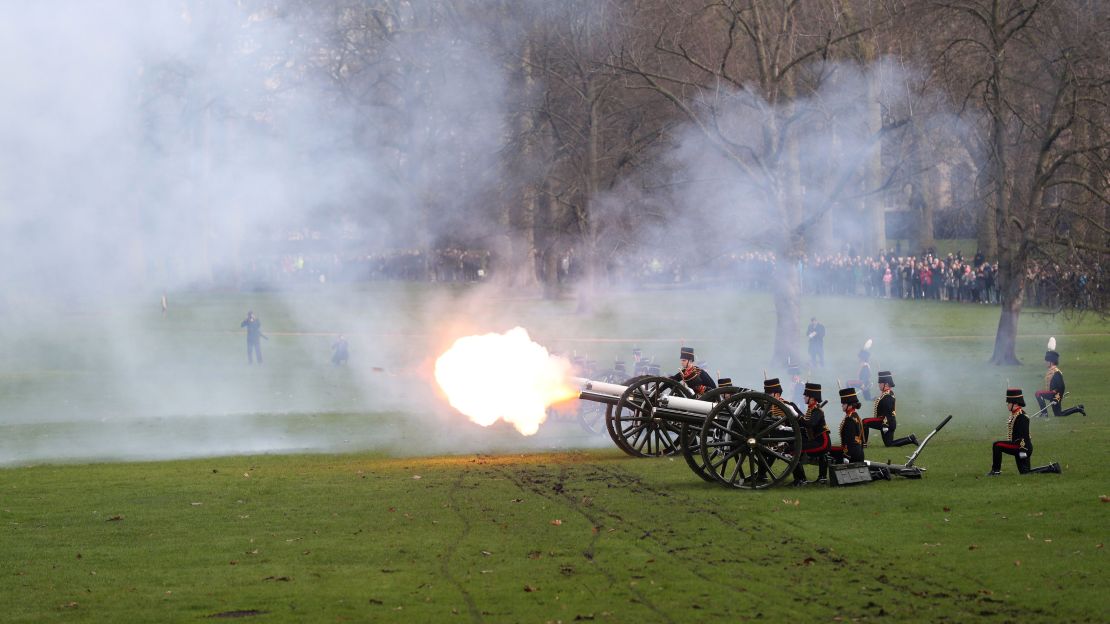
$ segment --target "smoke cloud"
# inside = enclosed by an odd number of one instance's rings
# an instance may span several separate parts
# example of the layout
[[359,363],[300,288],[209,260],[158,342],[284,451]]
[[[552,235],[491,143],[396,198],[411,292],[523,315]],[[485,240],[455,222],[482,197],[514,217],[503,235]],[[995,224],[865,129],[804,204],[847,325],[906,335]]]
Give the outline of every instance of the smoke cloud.
[[[610,445],[577,431],[573,418],[559,417],[532,439],[505,429],[479,430],[446,407],[431,379],[432,359],[461,334],[504,331],[522,322],[544,346],[607,363],[640,344],[668,370],[680,343],[695,344],[716,370],[754,386],[762,376],[775,322],[768,307],[722,291],[696,294],[694,308],[667,310],[628,293],[641,285],[630,273],[651,254],[711,259],[762,248],[759,235],[779,228],[767,203],[769,178],[739,173],[692,130],[683,133],[664,159],[686,181],[651,194],[624,184],[596,199],[600,217],[641,205],[676,216],[631,247],[614,248],[615,262],[629,265],[629,282],[608,285],[590,318],[575,313],[573,301],[554,302],[537,313],[534,302],[488,285],[464,291],[403,284],[366,291],[328,279],[340,271],[333,245],[370,249],[419,247],[441,238],[489,235],[493,216],[471,209],[506,183],[499,152],[505,141],[512,82],[503,64],[473,43],[484,24],[470,22],[465,11],[447,18],[407,4],[378,24],[380,57],[324,53],[346,38],[372,37],[356,29],[340,30],[337,9],[305,3],[182,1],[178,2],[11,2],[0,5],[0,71],[6,78],[0,141],[0,337],[10,356],[0,366],[5,409],[0,417],[0,464],[65,459],[160,458],[258,452],[380,449],[402,454]],[[839,66],[829,72],[795,129],[807,211],[822,209],[842,166],[875,151],[858,93],[879,72],[889,107],[905,97],[905,79],[886,68],[862,71]],[[286,292],[258,293],[250,305],[263,321],[265,366],[246,368],[239,325],[245,310],[226,311],[243,300],[230,286],[251,283],[252,264],[273,255],[293,232],[322,232],[327,241],[316,280]],[[829,348],[876,338],[876,368],[911,369],[930,381],[922,395],[943,389],[947,377],[932,348],[911,349],[895,317],[860,320],[846,307],[818,313],[835,332]],[[734,93],[722,108],[722,125],[735,141],[760,144],[762,124],[790,116],[755,93]],[[349,367],[320,366],[340,332],[350,337],[352,357]],[[866,227],[839,210],[836,231]],[[158,301],[164,292],[169,302],[164,319]],[[511,23],[500,34],[519,36]]]

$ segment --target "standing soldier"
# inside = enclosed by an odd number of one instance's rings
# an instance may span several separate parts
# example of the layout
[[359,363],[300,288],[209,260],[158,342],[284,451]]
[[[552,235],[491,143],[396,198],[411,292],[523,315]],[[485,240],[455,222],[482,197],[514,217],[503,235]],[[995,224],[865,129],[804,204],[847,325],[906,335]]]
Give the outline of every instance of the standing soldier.
[[1007,424],[1007,439],[994,442],[992,446],[992,469],[986,476],[998,476],[1000,472],[1003,453],[1015,456],[1019,474],[1036,473],[1061,473],[1059,463],[1054,462],[1048,465],[1036,468],[1030,468],[1030,458],[1034,450],[1029,433],[1029,419],[1023,409],[1025,403],[1021,389],[1011,388],[1006,391],[1006,403],[1010,414]]
[[1050,342],[1050,348],[1045,355],[1045,360],[1047,367],[1045,378],[1044,390],[1035,393],[1035,397],[1041,409],[1039,414],[1047,417],[1047,406],[1051,405],[1054,416],[1060,417],[1080,413],[1086,416],[1084,405],[1080,404],[1075,407],[1065,410],[1061,410],[1062,400],[1066,390],[1062,372],[1058,367],[1059,359],[1059,353],[1052,349],[1055,345],[1054,340]]
[[838,461],[842,461],[846,458],[850,462],[864,462],[863,439],[864,428],[857,410],[861,405],[855,389],[850,387],[839,390],[842,407],[845,415],[840,425],[839,431],[841,446],[830,449],[830,454]]
[[[803,430],[803,447],[800,453],[818,456],[819,470],[818,483],[827,483],[827,475],[828,467],[826,456],[830,449],[829,431],[825,422],[823,411],[820,407],[821,399],[821,388],[820,384],[806,382],[804,392],[807,408],[801,419]],[[800,460],[794,470],[794,486],[806,485],[806,475]]]
[[260,338],[269,338],[261,332],[261,321],[254,315],[253,311],[248,311],[247,317],[241,323],[241,328],[247,328],[247,342],[248,364],[253,364],[254,355],[257,355],[258,364],[262,364],[263,360],[260,345]]
[[906,445],[917,445],[918,441],[914,433],[907,437],[896,439],[893,436],[897,426],[895,404],[895,397],[892,389],[895,385],[890,371],[880,371],[878,375],[878,382],[881,393],[874,403],[874,416],[862,420],[864,428],[863,434],[865,446],[867,442],[869,429],[877,429],[881,431],[882,438],[886,447],[898,447]]
[[806,385],[801,378],[801,371],[799,365],[791,362],[787,366],[787,371],[790,376],[793,385],[792,389],[791,398],[796,404],[806,404],[806,397],[804,392]]
[[332,346],[333,354],[331,360],[333,365],[340,365],[347,364],[349,360],[349,345],[348,341],[344,335],[340,334]]
[[696,395],[700,395],[716,387],[712,377],[706,372],[695,365],[694,349],[690,347],[682,347],[680,353],[680,358],[681,370],[669,378],[682,382],[688,386]]
[[847,382],[850,387],[858,387],[864,400],[872,400],[871,391],[872,384],[870,380],[871,378],[870,354],[869,350],[874,342],[869,338],[865,343],[863,349],[858,353],[859,367],[857,378]]

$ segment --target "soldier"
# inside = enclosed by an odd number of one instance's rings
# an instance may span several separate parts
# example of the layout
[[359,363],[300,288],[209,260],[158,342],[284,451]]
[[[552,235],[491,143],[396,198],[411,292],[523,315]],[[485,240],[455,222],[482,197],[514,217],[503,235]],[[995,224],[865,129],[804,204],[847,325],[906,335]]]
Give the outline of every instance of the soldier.
[[895,397],[892,389],[895,385],[890,371],[880,371],[878,375],[878,382],[881,393],[874,403],[874,416],[862,420],[864,428],[863,432],[864,444],[867,444],[869,429],[877,429],[881,431],[882,438],[886,447],[898,447],[906,445],[917,445],[918,441],[914,433],[907,437],[896,439],[893,436],[897,426],[895,404]]
[[248,311],[247,317],[241,323],[241,328],[247,328],[247,342],[248,364],[253,364],[255,355],[260,365],[263,361],[260,345],[260,339],[264,338],[268,340],[268,337],[261,332],[261,321],[254,315],[253,311]]
[[[800,415],[801,411],[796,404],[782,398],[782,393],[783,389],[778,378],[773,378],[764,380],[764,393],[771,396],[787,405],[788,409],[792,409],[796,415]],[[755,481],[762,481],[767,479],[767,469],[776,462],[774,457],[766,457],[766,465],[761,464],[755,476]],[[776,405],[772,405],[770,411],[769,417],[764,424],[765,426],[786,416],[783,410]]]
[[787,371],[790,376],[793,385],[791,397],[796,404],[806,404],[806,398],[804,392],[806,385],[801,378],[801,371],[799,365],[791,362],[787,366]]
[[824,347],[823,342],[825,335],[825,328],[823,324],[819,323],[816,317],[812,317],[809,325],[807,329],[808,347],[811,368],[824,367]]
[[871,390],[872,384],[870,381],[871,377],[870,354],[869,350],[872,342],[869,338],[865,344],[863,349],[859,351],[858,355],[859,367],[857,378],[847,382],[849,386],[858,388],[864,400],[872,400]]
[[1036,468],[1030,468],[1030,458],[1034,450],[1029,433],[1029,419],[1023,409],[1025,403],[1021,389],[1017,388],[1009,388],[1006,393],[1006,403],[1010,414],[1007,424],[1007,439],[994,442],[992,446],[992,469],[986,476],[998,476],[1000,472],[1003,453],[1015,456],[1019,474],[1036,473],[1061,473],[1059,463],[1054,462],[1048,465]]
[[685,383],[696,395],[700,395],[716,387],[712,377],[706,372],[695,365],[694,349],[690,347],[682,347],[680,353],[681,370],[669,378]]
[[641,349],[638,346],[633,348],[632,352],[633,360],[633,376],[639,376],[649,374],[648,370],[649,368],[649,361],[643,358]]
[[1044,390],[1036,392],[1035,397],[1041,409],[1039,414],[1047,417],[1047,405],[1050,404],[1054,415],[1058,417],[1068,416],[1075,413],[1080,413],[1086,416],[1084,405],[1080,404],[1075,407],[1061,411],[1061,404],[1066,390],[1062,372],[1058,367],[1059,359],[1059,353],[1050,349],[1045,353],[1045,360],[1047,367]]
[[[818,456],[819,474],[818,483],[827,483],[827,476],[828,466],[826,456],[830,449],[829,431],[825,422],[823,411],[819,405],[821,401],[821,388],[820,384],[806,382],[804,392],[807,409],[801,419],[803,430],[803,446],[801,453],[807,455],[814,455]],[[798,486],[807,484],[805,471],[800,460],[794,470],[794,480],[793,485]]]
[[349,357],[349,345],[348,341],[344,335],[340,334],[332,346],[333,355],[331,359],[332,364],[338,366],[338,365],[347,364]]
[[855,389],[850,387],[839,390],[842,407],[845,415],[839,427],[841,446],[832,448],[829,453],[837,462],[842,462],[846,459],[851,462],[864,462],[863,439],[864,428],[857,410],[861,405]]
[[622,382],[628,378],[626,365],[624,361],[618,357],[614,359],[613,373],[617,380]]

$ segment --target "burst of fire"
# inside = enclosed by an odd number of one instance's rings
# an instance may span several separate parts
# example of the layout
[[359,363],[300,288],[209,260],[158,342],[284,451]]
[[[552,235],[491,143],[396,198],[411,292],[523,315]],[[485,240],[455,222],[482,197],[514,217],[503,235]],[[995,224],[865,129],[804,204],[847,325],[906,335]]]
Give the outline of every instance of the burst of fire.
[[523,435],[534,435],[547,416],[546,407],[574,398],[579,394],[572,381],[570,363],[563,358],[553,356],[542,346],[532,341],[524,328],[517,327],[503,334],[494,333],[460,338],[436,360],[434,376],[452,406],[479,425],[490,426],[500,418],[511,424]]

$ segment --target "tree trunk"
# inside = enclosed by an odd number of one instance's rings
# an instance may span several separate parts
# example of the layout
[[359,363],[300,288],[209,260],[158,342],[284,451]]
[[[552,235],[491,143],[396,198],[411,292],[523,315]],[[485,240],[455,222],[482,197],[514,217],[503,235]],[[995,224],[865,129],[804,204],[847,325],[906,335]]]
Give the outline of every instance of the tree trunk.
[[773,363],[799,362],[798,353],[800,306],[800,277],[796,260],[792,258],[784,258],[776,262],[773,274],[773,298],[776,314],[776,329],[775,333]]
[[[1001,309],[993,353],[989,362],[996,365],[1021,365],[1016,355],[1016,342],[1018,325],[1024,292],[1024,273],[1019,273],[1006,280],[1001,286]],[[1000,277],[1008,272],[1000,272]]]

